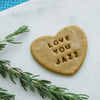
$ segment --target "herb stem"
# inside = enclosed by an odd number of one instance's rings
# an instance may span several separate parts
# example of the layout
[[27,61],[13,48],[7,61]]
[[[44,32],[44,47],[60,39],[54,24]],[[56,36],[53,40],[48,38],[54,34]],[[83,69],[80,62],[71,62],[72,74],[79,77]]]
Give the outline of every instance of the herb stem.
[[22,26],[15,31],[14,33],[7,35],[4,39],[0,41],[0,49],[1,51],[4,47],[5,48],[6,45],[5,42],[16,44],[20,44],[22,42],[16,42],[15,40],[15,36],[16,36],[25,32],[29,32],[28,26],[24,26],[26,25]]
[[88,96],[86,95],[81,95],[80,97],[80,94],[70,93],[65,91],[66,89],[67,91],[67,89],[60,87],[58,87],[54,85],[52,85],[50,81],[46,80],[40,80],[35,78],[36,76],[28,72],[23,72],[21,69],[17,68],[10,67],[10,62],[8,61],[0,61],[0,65],[1,69],[0,70],[1,74],[5,79],[7,76],[6,74],[7,72],[11,80],[15,83],[17,82],[14,81],[14,77],[17,77],[20,81],[22,87],[23,87],[26,91],[28,86],[32,91],[33,92],[34,92],[36,88],[39,93],[43,98],[47,97],[52,99],[53,100],[88,100]]

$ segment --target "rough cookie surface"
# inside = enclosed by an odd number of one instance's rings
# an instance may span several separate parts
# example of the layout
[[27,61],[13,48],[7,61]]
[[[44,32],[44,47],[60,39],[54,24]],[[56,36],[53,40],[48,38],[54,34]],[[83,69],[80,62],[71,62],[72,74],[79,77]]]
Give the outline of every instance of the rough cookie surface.
[[80,28],[76,26],[68,26],[70,27],[66,27],[59,31],[56,36],[44,36],[37,39],[32,42],[31,47],[31,51],[32,55],[36,61],[44,67],[52,71],[62,74],[71,75],[75,73],[81,66],[85,58],[87,50],[87,38],[84,31]]

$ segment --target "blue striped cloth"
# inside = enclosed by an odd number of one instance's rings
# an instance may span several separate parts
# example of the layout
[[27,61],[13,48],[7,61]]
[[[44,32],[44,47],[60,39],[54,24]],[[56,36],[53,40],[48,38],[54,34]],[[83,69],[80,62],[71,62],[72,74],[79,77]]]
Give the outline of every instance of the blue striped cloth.
[[0,11],[2,11],[14,6],[15,6],[24,2],[28,1],[30,0],[0,0]]

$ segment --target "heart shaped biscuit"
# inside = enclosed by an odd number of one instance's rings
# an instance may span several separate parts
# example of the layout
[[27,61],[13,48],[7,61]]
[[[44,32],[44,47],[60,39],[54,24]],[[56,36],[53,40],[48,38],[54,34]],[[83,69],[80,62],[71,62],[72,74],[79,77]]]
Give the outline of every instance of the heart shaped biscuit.
[[68,26],[70,27],[66,27],[59,31],[56,36],[44,36],[37,39],[32,42],[31,47],[31,51],[32,55],[36,61],[44,67],[52,71],[62,74],[71,75],[75,73],[81,66],[85,58],[87,50],[87,38],[84,31],[80,28],[76,26]]

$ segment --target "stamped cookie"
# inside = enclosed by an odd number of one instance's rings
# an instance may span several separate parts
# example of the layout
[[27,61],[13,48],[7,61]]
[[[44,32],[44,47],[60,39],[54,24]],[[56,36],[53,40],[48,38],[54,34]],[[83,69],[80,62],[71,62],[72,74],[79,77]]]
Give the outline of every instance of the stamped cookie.
[[32,55],[36,61],[44,67],[52,71],[62,74],[71,75],[75,73],[81,66],[85,58],[87,50],[87,38],[84,31],[80,28],[76,26],[68,26],[70,27],[66,27],[59,31],[56,36],[44,36],[37,39],[32,42],[31,47],[31,51]]

